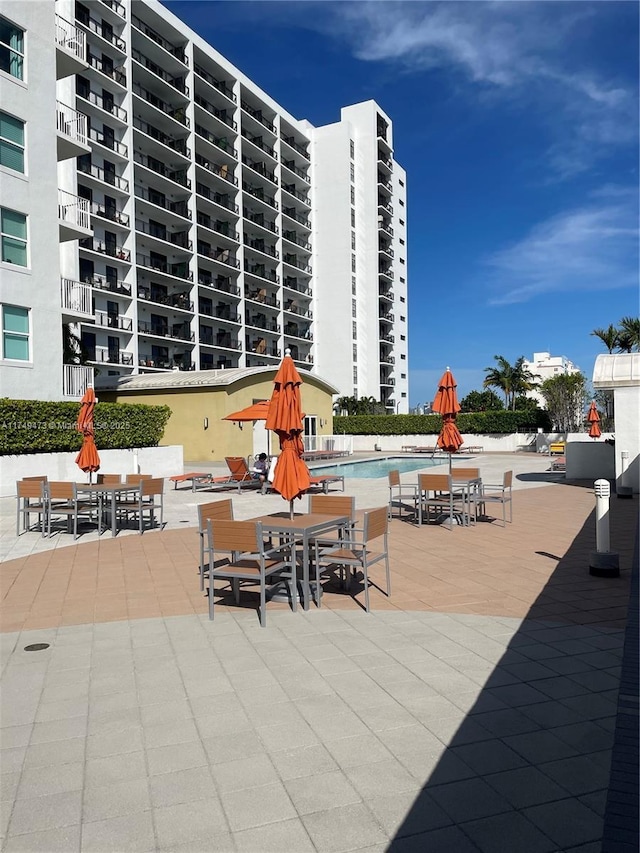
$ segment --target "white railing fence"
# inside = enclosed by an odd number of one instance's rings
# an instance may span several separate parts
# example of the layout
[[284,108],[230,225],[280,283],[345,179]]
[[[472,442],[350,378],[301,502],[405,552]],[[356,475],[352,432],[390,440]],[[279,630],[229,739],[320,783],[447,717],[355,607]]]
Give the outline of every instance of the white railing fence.
[[58,217],[61,221],[73,224],[84,229],[90,229],[90,222],[89,201],[59,188],[58,193]]
[[87,144],[87,116],[58,101],[56,111],[57,130],[74,140],[85,145]]
[[92,315],[92,306],[91,287],[87,284],[65,278],[61,278],[61,308],[76,314]]
[[73,398],[81,398],[84,394],[88,386],[94,386],[94,372],[93,368],[84,366],[64,364],[63,367],[63,396]]
[[353,439],[351,435],[307,435],[303,436],[304,446],[305,452],[321,452],[338,453],[346,455],[352,453]]
[[67,20],[56,14],[55,19],[55,40],[57,44],[72,53],[80,60],[86,61],[86,37],[84,31],[80,30]]

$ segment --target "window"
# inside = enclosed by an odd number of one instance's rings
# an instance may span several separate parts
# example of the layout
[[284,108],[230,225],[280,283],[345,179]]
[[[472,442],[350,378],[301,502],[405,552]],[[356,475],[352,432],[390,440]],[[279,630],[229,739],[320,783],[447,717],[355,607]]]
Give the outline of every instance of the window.
[[399,205],[403,207],[405,206],[405,204],[404,200],[400,199],[399,201]]
[[355,255],[352,255],[351,262],[351,266],[352,272],[356,272],[356,259]]
[[400,258],[400,264],[404,265],[405,264],[405,260],[404,258]]
[[355,227],[355,212],[352,208],[351,211],[351,227]]
[[352,336],[354,339],[357,338],[357,323],[353,322],[352,323]]
[[401,341],[405,341],[406,340],[406,336],[404,335],[400,335],[400,337]]
[[[358,374],[357,367],[353,367],[353,383],[356,384],[358,380]],[[357,389],[354,389],[354,396],[357,396]]]
[[4,359],[8,359],[20,361],[30,361],[29,330],[29,309],[4,304],[2,310],[3,350],[2,354]]
[[406,300],[404,296],[400,296],[400,302],[405,304]]
[[355,179],[355,168],[353,163],[351,163],[350,166],[350,180],[353,182]]
[[0,233],[2,256],[1,261],[27,267],[27,231],[25,215],[5,208],[0,208]]
[[352,353],[353,361],[357,363],[357,345],[353,343],[352,348]]
[[3,112],[0,112],[0,165],[24,173],[24,122]]
[[352,280],[351,285],[352,295],[356,295],[356,277],[352,275]]
[[401,379],[406,379],[406,373],[401,373]]
[[400,239],[399,241],[400,245],[405,245],[405,240],[401,238]]
[[406,398],[407,395],[406,392],[401,392],[401,396],[402,398]]
[[400,218],[399,223],[402,226],[406,225],[405,224],[405,220],[401,219]]
[[352,232],[351,235],[351,247],[354,251],[356,247],[356,237],[355,232]]
[[406,356],[405,354],[401,354],[400,356],[401,360],[406,360]]
[[404,188],[405,184],[403,180],[399,180],[399,184],[402,188],[403,186]]
[[5,18],[0,17],[0,70],[18,79],[23,80],[24,48],[24,31],[13,24]]
[[355,151],[355,147],[354,140],[350,140],[350,157],[354,159]]
[[354,319],[357,315],[357,305],[356,300],[352,300],[352,316]]
[[355,204],[355,190],[353,186],[352,186],[350,190],[350,198],[351,204]]
[[406,322],[406,317],[401,315],[400,316],[400,321],[402,322]]

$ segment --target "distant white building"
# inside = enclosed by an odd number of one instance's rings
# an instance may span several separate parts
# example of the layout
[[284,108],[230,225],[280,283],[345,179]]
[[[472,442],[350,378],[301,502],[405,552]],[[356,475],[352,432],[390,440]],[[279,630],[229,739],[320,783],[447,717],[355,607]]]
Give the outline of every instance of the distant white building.
[[[568,375],[581,372],[579,367],[564,356],[552,356],[547,352],[535,352],[531,361],[525,360],[523,366],[527,370],[535,377],[536,384],[539,385],[546,380],[555,376],[564,374]],[[535,390],[527,392],[526,396],[535,400],[542,406],[544,406],[544,399],[540,391]]]

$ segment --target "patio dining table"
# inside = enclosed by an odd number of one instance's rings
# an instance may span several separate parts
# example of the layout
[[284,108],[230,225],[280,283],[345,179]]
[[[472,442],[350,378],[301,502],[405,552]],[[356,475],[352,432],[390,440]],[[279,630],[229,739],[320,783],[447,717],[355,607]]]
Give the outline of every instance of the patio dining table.
[[[310,542],[320,535],[350,527],[352,522],[348,515],[329,515],[317,513],[300,513],[291,518],[289,512],[279,512],[250,519],[250,521],[261,523],[264,532],[294,539],[302,544],[302,581],[301,588],[303,609],[308,611],[310,595],[309,568],[310,561],[309,550]],[[316,597],[321,593],[316,589]]]
[[[481,492],[482,482],[481,476],[472,478],[464,477],[455,478],[455,469],[452,475],[452,493],[454,496],[454,503],[457,497],[462,499],[463,507],[462,513],[453,510],[453,518],[460,517],[462,526],[469,526],[471,518],[471,504],[477,507],[478,501],[473,499]],[[424,490],[420,491],[420,481],[418,481],[417,489],[418,499],[418,514],[419,524],[422,524],[422,500]],[[452,519],[449,513],[440,515],[440,523],[444,523],[447,518],[452,523]],[[445,506],[449,501],[448,495],[444,495],[441,505]]]
[[140,492],[140,485],[136,484],[107,484],[103,483],[99,484],[77,484],[77,491],[97,496],[101,513],[105,503],[108,503],[111,516],[111,532],[113,538],[117,535],[117,516],[118,496],[122,494],[133,496],[137,498]]

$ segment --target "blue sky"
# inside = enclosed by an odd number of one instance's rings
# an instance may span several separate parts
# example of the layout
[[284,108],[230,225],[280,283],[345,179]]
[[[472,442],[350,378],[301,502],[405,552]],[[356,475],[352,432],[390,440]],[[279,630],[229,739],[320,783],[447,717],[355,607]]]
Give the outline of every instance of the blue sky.
[[432,400],[437,381],[447,364],[455,374],[461,395],[481,388],[484,372],[498,353],[511,361],[543,350],[572,359],[590,380],[596,355],[607,350],[589,332],[638,313],[638,4],[631,2],[418,2],[348,2],[270,2],[169,0],[166,5],[292,114],[317,126],[338,120],[341,106],[374,98],[393,119],[395,158],[407,169],[410,405]]

